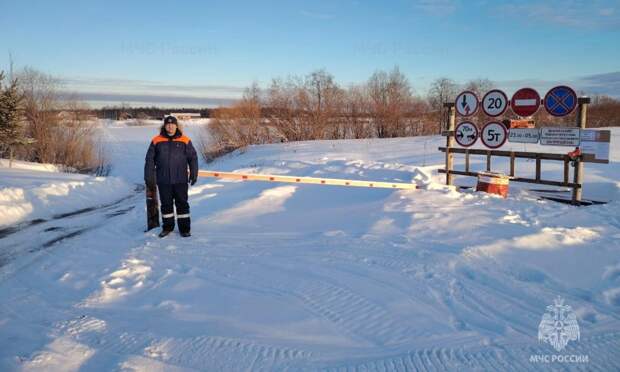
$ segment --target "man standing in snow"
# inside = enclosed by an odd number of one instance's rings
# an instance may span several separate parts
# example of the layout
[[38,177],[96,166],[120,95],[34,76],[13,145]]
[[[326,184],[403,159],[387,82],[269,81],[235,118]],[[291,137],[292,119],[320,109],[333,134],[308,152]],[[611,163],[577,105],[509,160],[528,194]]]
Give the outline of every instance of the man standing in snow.
[[178,127],[177,119],[173,116],[167,116],[160,130],[160,134],[153,138],[146,155],[144,173],[144,179],[147,185],[154,187],[157,183],[161,204],[161,211],[163,227],[159,237],[164,237],[174,230],[175,223],[173,203],[176,207],[177,219],[180,235],[184,237],[190,237],[190,217],[188,199],[188,181],[192,186],[196,183],[198,171],[198,164],[197,155],[190,139],[182,133]]

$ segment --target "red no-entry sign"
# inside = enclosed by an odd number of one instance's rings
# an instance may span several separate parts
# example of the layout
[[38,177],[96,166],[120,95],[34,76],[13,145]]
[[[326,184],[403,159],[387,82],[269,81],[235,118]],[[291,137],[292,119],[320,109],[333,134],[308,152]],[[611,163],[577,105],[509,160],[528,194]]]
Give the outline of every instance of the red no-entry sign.
[[511,107],[514,113],[522,117],[532,116],[539,108],[541,103],[540,97],[537,91],[531,88],[523,88],[515,92],[511,100]]

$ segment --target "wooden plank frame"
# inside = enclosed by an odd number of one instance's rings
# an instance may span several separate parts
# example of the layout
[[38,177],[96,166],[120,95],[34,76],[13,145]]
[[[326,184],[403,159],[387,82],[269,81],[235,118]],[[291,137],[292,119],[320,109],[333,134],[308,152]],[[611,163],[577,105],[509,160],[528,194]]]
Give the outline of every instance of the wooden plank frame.
[[[455,154],[465,154],[465,171],[440,169],[438,173],[447,173],[455,175],[472,176],[478,176],[478,172],[471,172],[470,159],[470,155],[482,155],[486,157],[487,164],[486,169],[490,171],[491,158],[493,156],[510,158],[510,172],[511,180],[516,182],[533,183],[554,186],[558,186],[574,188],[581,188],[582,184],[574,182],[569,182],[569,166],[571,159],[568,155],[553,153],[541,153],[510,151],[496,150],[474,149],[457,148],[451,147],[448,152]],[[542,179],[542,160],[557,161],[561,161],[564,165],[564,176],[562,181]],[[536,174],[535,178],[519,177],[515,176],[515,161],[519,158],[536,160]],[[443,152],[447,151],[447,147],[439,147],[439,151]],[[591,162],[585,159],[581,162]]]

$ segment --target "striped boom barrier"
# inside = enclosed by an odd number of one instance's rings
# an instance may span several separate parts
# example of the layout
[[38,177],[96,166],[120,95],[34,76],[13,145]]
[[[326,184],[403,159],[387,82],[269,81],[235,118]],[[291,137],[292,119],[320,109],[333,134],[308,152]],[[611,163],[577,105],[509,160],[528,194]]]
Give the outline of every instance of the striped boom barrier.
[[276,175],[256,174],[248,174],[229,172],[205,171],[198,171],[198,176],[203,177],[212,177],[224,179],[258,181],[293,183],[312,184],[357,187],[381,188],[398,189],[417,189],[417,185],[412,183],[403,183],[385,182],[367,181],[340,179],[326,178],[302,177]]

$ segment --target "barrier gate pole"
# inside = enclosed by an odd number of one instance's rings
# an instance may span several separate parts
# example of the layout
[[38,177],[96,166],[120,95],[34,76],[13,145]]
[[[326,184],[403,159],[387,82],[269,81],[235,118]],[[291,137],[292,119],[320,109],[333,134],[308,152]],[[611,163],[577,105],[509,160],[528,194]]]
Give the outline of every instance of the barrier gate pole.
[[[579,205],[581,203],[582,195],[583,178],[584,168],[584,164],[582,160],[578,157],[575,162],[574,179],[574,183],[577,184],[573,187],[572,200],[573,204]],[[586,129],[587,123],[587,108],[590,101],[590,97],[579,97],[578,100],[577,126],[581,129]]]
[[291,183],[310,184],[338,186],[361,187],[378,188],[401,189],[411,190],[419,188],[415,183],[388,182],[382,181],[369,181],[342,179],[307,177],[302,177],[278,175],[260,174],[250,174],[230,172],[208,171],[200,170],[197,176],[204,177],[213,177],[223,179],[227,179],[247,181],[257,181],[278,182]]

